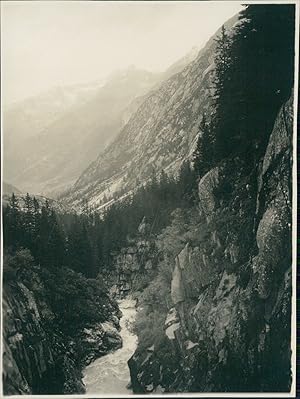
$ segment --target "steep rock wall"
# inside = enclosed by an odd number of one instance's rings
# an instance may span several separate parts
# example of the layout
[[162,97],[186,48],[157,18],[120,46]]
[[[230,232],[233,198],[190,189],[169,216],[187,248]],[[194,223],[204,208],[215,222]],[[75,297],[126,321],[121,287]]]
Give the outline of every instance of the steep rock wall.
[[157,252],[155,246],[154,238],[151,234],[151,227],[144,216],[139,226],[135,238],[128,239],[128,245],[122,248],[120,252],[116,254],[114,260],[115,268],[115,272],[107,278],[111,287],[111,294],[119,298],[123,298],[130,294],[143,289],[146,285],[149,278],[156,268],[157,262]]
[[[176,175],[179,171],[183,161],[191,156],[194,147],[202,112],[209,111],[213,90],[211,82],[211,78],[214,67],[214,54],[216,45],[215,38],[220,34],[220,28],[198,54],[196,58],[182,70],[165,80],[145,97],[136,111],[131,117],[118,136],[96,160],[87,168],[74,185],[61,199],[64,203],[80,209],[82,200],[86,199],[90,206],[100,210],[104,202],[108,205],[110,200],[119,198],[134,191],[137,186],[150,180],[153,170],[157,175],[163,170],[170,175]],[[226,27],[231,28],[237,20],[236,15],[225,23]]]
[[215,168],[209,171],[199,182],[199,211],[204,216],[210,235],[204,248],[194,248],[188,243],[175,260],[171,290],[173,306],[169,311],[164,328],[166,333],[165,340],[160,344],[169,355],[161,357],[161,347],[151,347],[147,351],[138,349],[129,361],[134,392],[157,392],[266,391],[289,392],[291,382],[290,361],[291,352],[290,341],[291,293],[291,186],[292,112],[292,99],[281,107],[263,157],[252,157],[253,165],[238,157],[224,160]]
[[[3,386],[5,395],[38,394],[76,394],[86,392],[82,381],[81,369],[96,358],[122,346],[122,340],[118,333],[120,313],[113,315],[104,323],[97,323],[75,331],[71,331],[69,336],[61,331],[55,318],[45,298],[37,297],[21,282],[11,282],[4,287],[3,304]],[[36,278],[36,284],[41,284],[40,280]]]

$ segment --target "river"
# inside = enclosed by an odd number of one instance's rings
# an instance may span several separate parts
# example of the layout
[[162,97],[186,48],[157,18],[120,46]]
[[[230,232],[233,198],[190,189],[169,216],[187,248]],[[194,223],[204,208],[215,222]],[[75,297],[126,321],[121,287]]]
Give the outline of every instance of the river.
[[86,367],[83,380],[86,387],[86,394],[97,394],[101,395],[110,394],[132,394],[132,391],[126,388],[127,385],[130,381],[130,374],[127,362],[134,352],[137,346],[137,336],[131,333],[128,327],[134,320],[136,315],[135,301],[130,299],[126,299],[119,301],[119,307],[123,314],[120,323],[121,328],[120,332],[123,342],[123,347],[111,353],[96,360]]

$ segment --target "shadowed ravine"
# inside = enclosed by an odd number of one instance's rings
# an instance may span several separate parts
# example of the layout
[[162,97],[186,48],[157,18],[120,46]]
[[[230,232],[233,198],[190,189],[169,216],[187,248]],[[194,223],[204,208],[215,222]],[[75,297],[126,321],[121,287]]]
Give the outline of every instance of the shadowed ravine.
[[[84,395],[89,398],[159,395],[206,395],[239,393],[244,396],[296,397],[296,348],[294,322],[296,255],[294,214],[296,210],[294,183],[296,167],[294,82],[296,4],[275,3],[239,5],[240,12],[226,22],[228,15],[221,10],[218,30],[192,59],[170,73],[141,71],[131,67],[117,78],[69,90],[62,78],[62,89],[49,96],[38,96],[18,106],[19,111],[5,117],[4,166],[10,175],[3,191],[2,312],[3,316],[2,363],[3,396]],[[161,35],[152,28],[153,8],[147,4],[146,32],[147,46],[130,60],[132,42],[124,35],[120,53],[117,35],[112,39],[101,31],[96,11],[83,14],[99,33],[81,43],[100,42],[96,65],[90,57],[87,68],[98,69],[98,59],[107,60],[100,45],[106,41],[116,54],[127,54],[126,62],[161,67],[190,43],[202,43],[204,30],[183,37],[180,30],[171,38],[173,54],[164,54],[163,42],[169,34],[173,12],[160,20]],[[219,23],[203,1],[204,8],[196,11],[190,22],[186,13],[177,10],[174,27],[185,27],[197,17],[208,33]],[[125,30],[139,14],[123,3]],[[123,66],[112,59],[106,65],[107,70]],[[115,25],[122,27],[119,8]],[[85,57],[86,51],[77,50],[77,58]],[[110,26],[113,17],[107,2]],[[67,66],[76,65],[76,56]],[[49,26],[57,26],[55,17]],[[157,41],[161,47],[156,54]]]
[[84,383],[86,386],[86,394],[128,394],[133,393],[125,387],[130,381],[130,374],[127,362],[134,352],[137,345],[137,337],[130,330],[129,323],[133,322],[136,315],[135,300],[126,299],[119,302],[119,307],[123,314],[123,316],[120,321],[121,330],[120,332],[123,342],[123,347],[111,353],[96,360],[84,369]]

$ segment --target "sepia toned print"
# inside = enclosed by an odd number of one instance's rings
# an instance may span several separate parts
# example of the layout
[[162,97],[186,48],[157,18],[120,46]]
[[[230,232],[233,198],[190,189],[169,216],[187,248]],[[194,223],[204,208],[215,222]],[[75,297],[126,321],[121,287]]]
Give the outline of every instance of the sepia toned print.
[[155,2],[12,1],[2,4],[2,242],[2,391],[4,396],[58,395],[62,397],[103,397],[189,395],[200,397],[207,395],[291,397],[295,394],[295,163],[297,83],[298,2],[239,3],[235,1]]

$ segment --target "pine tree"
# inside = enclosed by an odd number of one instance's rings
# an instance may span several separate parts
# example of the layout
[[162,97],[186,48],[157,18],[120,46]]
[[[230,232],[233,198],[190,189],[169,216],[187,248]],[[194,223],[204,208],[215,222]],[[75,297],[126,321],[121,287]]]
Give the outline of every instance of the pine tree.
[[[176,186],[175,190],[177,191],[177,195],[175,194],[178,198],[176,199],[179,201],[179,205],[183,207],[187,204],[192,205],[195,199],[195,193],[197,190],[197,180],[196,171],[190,167],[190,163],[187,161],[182,164],[179,174],[179,177]],[[176,207],[176,206],[172,208],[174,209]]]
[[4,208],[3,213],[3,232],[4,246],[11,247],[14,251],[20,245],[22,240],[21,221],[21,213],[18,199],[13,192],[8,203],[7,207]]
[[55,211],[51,209],[47,201],[44,206],[42,206],[36,226],[36,234],[32,251],[37,261],[40,265],[48,268],[59,267],[65,264],[65,251],[66,245],[64,233],[58,221]]
[[34,218],[34,204],[33,199],[29,196],[28,192],[24,198],[23,197],[24,205],[22,215],[22,223],[23,239],[23,243],[26,248],[32,249],[33,245],[34,235],[34,228],[35,223]]
[[38,201],[34,196],[33,201],[33,232],[35,241],[38,233],[40,218],[40,206]]
[[263,152],[268,140],[273,125],[274,119],[284,101],[290,96],[293,79],[294,37],[294,15],[295,9],[293,5],[250,5],[240,15],[239,20],[229,38],[223,30],[217,42],[215,60],[216,67],[215,90],[215,97],[216,113],[215,119],[216,151],[218,159],[236,154],[243,153],[251,164],[251,158],[257,158],[257,150]]
[[223,24],[220,35],[215,39],[216,43],[215,56],[215,74],[213,80],[215,91],[215,99],[219,98],[221,94],[224,95],[224,86],[226,81],[229,77],[228,73],[230,69],[231,59],[231,49],[232,41],[224,25]]
[[203,114],[199,127],[199,133],[197,139],[196,147],[193,156],[193,160],[194,168],[198,178],[201,177],[210,169],[214,162],[215,158],[215,145],[214,130],[211,123],[208,123],[207,119],[205,114]]
[[244,89],[240,96],[240,125],[243,137],[248,137],[252,140],[266,145],[275,118],[282,104],[289,98],[293,81],[294,39],[294,19],[295,7],[291,5],[253,5],[247,7],[240,16],[241,23],[236,30],[232,52],[238,53],[237,66],[234,71],[234,77],[237,82],[241,81]]
[[44,264],[48,264],[48,250],[47,245],[49,234],[50,225],[49,222],[49,214],[50,212],[48,206],[45,205],[41,207],[41,211],[37,226],[36,227],[37,231],[36,232],[35,243],[33,252],[36,259],[38,263],[42,265]]
[[88,232],[82,217],[76,216],[75,215],[72,225],[68,238],[67,254],[68,258],[67,257],[68,266],[77,272],[81,273],[89,277],[95,277],[97,273],[96,274],[95,268],[95,264],[92,252],[92,247],[88,236]]
[[214,87],[214,104],[215,108],[214,121],[214,125],[216,126],[215,133],[216,140],[215,141],[215,157],[217,161],[223,157],[227,153],[231,146],[230,140],[232,121],[235,114],[232,105],[234,93],[230,88],[232,78],[231,75],[231,71],[233,62],[232,51],[232,42],[233,40],[229,35],[224,26],[222,26],[221,33],[219,37],[216,39],[215,60],[214,58],[215,66],[215,72],[213,81]]
[[63,231],[61,227],[58,222],[57,217],[53,209],[52,209],[49,216],[49,232],[46,250],[48,254],[48,265],[56,267],[64,265],[65,261],[65,239]]

